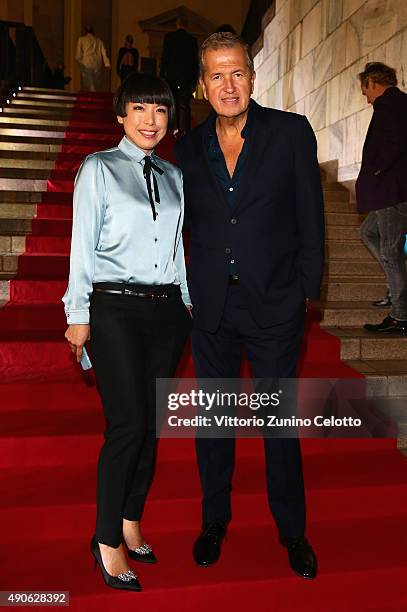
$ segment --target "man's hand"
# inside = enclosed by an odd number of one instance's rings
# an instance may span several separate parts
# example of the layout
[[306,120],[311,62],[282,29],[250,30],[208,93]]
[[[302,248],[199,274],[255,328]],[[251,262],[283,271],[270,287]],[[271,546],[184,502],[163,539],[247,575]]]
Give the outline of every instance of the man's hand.
[[193,306],[191,304],[187,304],[186,307],[187,308],[189,313],[192,319],[193,314],[192,316],[192,314]]
[[80,362],[82,358],[83,347],[90,336],[90,326],[87,324],[70,324],[65,333],[65,338],[67,339],[71,349],[72,353],[76,355],[77,362]]

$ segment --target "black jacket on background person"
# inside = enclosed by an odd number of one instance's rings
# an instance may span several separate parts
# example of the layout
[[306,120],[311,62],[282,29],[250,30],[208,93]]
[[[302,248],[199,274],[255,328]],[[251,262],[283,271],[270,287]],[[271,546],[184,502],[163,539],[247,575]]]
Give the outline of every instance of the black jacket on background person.
[[[134,72],[138,72],[139,54],[138,50],[134,47],[128,48],[130,47],[121,47],[118,52],[117,62],[116,67],[117,73],[119,76],[121,72],[121,68],[126,67],[129,71]],[[130,54],[132,57],[132,64],[130,65],[124,64],[122,67],[122,60],[126,54]]]
[[179,86],[182,90],[192,93],[196,86],[198,71],[198,48],[196,38],[181,27],[174,32],[170,32],[165,35],[161,61],[161,69],[160,74],[170,85],[173,89]]
[[230,254],[232,250],[237,263],[241,286],[246,295],[251,315],[260,327],[269,327],[291,320],[303,311],[305,297],[318,298],[323,270],[324,250],[324,223],[323,200],[315,136],[306,118],[297,114],[261,107],[251,99],[249,109],[250,124],[247,161],[242,172],[237,201],[230,207],[208,162],[205,148],[206,136],[213,120],[209,119],[178,141],[176,148],[177,159],[184,176],[185,216],[190,233],[188,283],[194,314],[194,324],[201,329],[214,332],[219,324],[227,295],[230,270]]
[[373,102],[374,112],[367,133],[363,150],[361,169],[356,184],[356,191],[358,210],[363,212],[381,209],[401,203],[407,202],[407,94],[395,87],[390,87]]

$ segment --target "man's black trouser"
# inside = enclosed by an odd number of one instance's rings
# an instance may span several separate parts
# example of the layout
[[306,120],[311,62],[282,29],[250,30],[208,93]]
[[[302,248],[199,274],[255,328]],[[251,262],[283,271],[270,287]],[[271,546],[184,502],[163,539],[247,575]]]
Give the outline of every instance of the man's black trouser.
[[[295,378],[304,323],[305,306],[296,319],[284,324],[266,329],[258,327],[247,308],[240,286],[230,286],[220,326],[215,334],[195,328],[192,333],[192,351],[198,378],[239,378],[241,359],[241,346],[245,347],[253,378]],[[299,537],[305,533],[305,500],[300,443],[297,438],[264,438],[267,488],[269,505],[281,535],[285,537]],[[202,508],[203,527],[210,522],[231,521],[231,494],[235,455],[235,439],[196,438],[197,457],[203,493]]]
[[191,317],[182,301],[178,285],[168,287],[169,297],[151,299],[94,292],[91,298],[90,323],[91,345],[91,356],[107,423],[104,435],[105,441],[100,453],[98,466],[96,537],[98,542],[118,548],[122,540],[122,518],[135,521],[140,520],[154,471],[156,453],[155,402],[155,379],[173,376],[188,333],[191,326]]

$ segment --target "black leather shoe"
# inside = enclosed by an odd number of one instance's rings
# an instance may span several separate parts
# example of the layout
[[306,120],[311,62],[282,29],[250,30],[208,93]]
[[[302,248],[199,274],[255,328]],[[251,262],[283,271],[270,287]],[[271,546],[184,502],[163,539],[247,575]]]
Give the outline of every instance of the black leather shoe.
[[141,562],[145,563],[154,564],[158,562],[153,551],[151,547],[146,543],[141,546],[135,549],[130,549],[126,543],[127,552],[128,550],[128,555],[132,560]]
[[407,335],[407,321],[400,321],[395,319],[389,315],[379,324],[365,324],[364,329],[370,332],[389,333],[395,333],[403,335]]
[[126,572],[122,573],[117,576],[113,576],[108,573],[103,563],[99,545],[94,535],[90,543],[90,548],[95,560],[95,570],[98,564],[99,565],[106,585],[112,588],[123,590],[128,590],[140,592],[142,589],[141,585],[136,575],[130,569]]
[[391,295],[390,294],[389,290],[388,290],[385,297],[379,300],[373,302],[372,305],[376,307],[388,307],[392,305]]
[[279,540],[282,545],[287,549],[290,566],[297,575],[306,579],[312,579],[316,578],[317,572],[317,558],[310,545],[305,537],[291,538],[284,538],[280,536]]
[[194,543],[193,552],[194,561],[200,566],[205,567],[212,565],[219,559],[221,552],[222,541],[226,535],[227,530],[225,522],[214,522],[208,524]]

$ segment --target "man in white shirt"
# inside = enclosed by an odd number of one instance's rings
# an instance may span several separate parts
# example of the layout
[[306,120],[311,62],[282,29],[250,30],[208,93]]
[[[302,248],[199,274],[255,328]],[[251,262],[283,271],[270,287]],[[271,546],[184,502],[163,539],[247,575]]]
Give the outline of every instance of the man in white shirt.
[[83,89],[90,91],[95,91],[98,87],[103,64],[105,68],[110,68],[110,61],[107,55],[103,41],[95,36],[93,26],[85,26],[85,35],[79,37],[77,44],[76,59],[80,65]]

